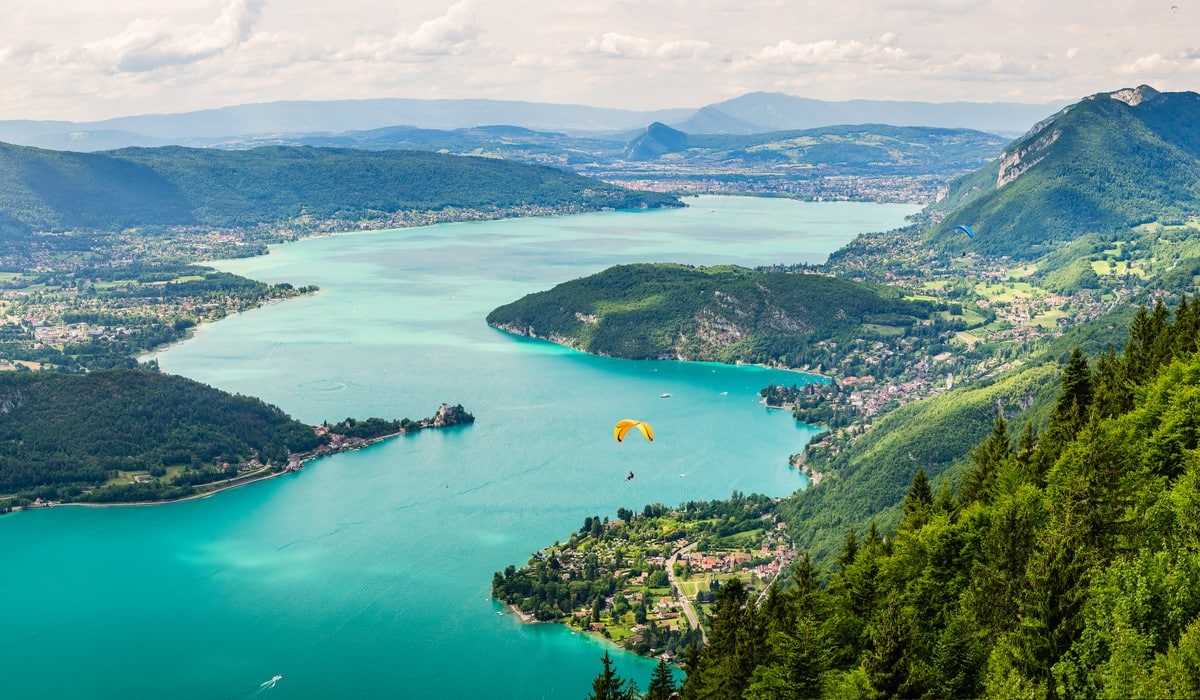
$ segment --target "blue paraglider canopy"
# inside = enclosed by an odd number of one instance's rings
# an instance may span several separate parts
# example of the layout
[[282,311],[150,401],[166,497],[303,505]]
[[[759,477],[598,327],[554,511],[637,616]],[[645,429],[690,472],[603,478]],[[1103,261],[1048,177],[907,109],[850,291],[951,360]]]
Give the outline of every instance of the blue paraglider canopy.
[[955,232],[960,230],[967,234],[969,238],[974,238],[974,234],[971,228],[965,225],[959,225],[955,227]]

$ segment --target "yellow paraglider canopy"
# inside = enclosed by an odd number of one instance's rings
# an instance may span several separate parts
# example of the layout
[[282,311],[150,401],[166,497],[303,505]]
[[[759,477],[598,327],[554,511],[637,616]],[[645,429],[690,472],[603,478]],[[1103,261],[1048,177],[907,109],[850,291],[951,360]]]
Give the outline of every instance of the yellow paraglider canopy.
[[622,442],[631,428],[636,428],[650,441],[654,441],[654,434],[650,425],[642,421],[630,419],[623,419],[618,422],[614,429],[614,437],[618,442]]

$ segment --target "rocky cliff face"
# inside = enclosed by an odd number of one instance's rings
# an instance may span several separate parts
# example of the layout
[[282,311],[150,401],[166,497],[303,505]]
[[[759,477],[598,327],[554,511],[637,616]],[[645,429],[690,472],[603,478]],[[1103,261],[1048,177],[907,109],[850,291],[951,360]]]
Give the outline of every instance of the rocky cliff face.
[[1055,129],[1045,132],[1028,145],[1004,152],[1001,156],[996,187],[1000,188],[1013,181],[1041,161],[1045,156],[1044,151],[1061,136],[1061,130]]

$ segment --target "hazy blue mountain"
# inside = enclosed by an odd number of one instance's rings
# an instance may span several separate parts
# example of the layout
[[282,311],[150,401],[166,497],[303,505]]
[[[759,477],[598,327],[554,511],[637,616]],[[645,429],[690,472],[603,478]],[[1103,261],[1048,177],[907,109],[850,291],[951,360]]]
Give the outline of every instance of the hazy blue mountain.
[[647,123],[661,122],[688,133],[757,133],[843,124],[874,123],[968,128],[1017,134],[1063,105],[1030,105],[999,103],[956,103],[942,104],[864,100],[828,102],[774,93],[754,93],[697,109],[679,108],[647,111],[489,99],[457,100],[384,99],[274,102],[233,106],[182,113],[137,115],[87,122],[16,120],[0,121],[0,141],[81,151],[102,150],[115,147],[164,144],[204,146],[234,137],[253,136],[263,140],[284,135],[332,135],[406,125],[424,129],[451,130],[489,124],[507,124],[537,131],[560,132],[572,135],[609,135],[637,130]]
[[[1087,233],[1115,233],[1143,223],[1179,224],[1200,210],[1200,95],[1194,92],[1162,93],[1145,86],[1089,96],[1043,121],[1006,148],[999,159],[975,173],[956,180],[932,211],[940,221],[929,237],[953,252],[967,247],[990,254],[1032,259]],[[977,236],[971,241],[952,232],[960,223],[973,227]]]
[[638,161],[655,159],[664,154],[677,152],[683,150],[687,147],[689,139],[688,134],[670,127],[660,122],[655,122],[647,127],[644,132],[627,144],[622,155],[625,160]]
[[683,122],[676,123],[676,127],[688,133],[705,134],[746,134],[779,131],[775,128],[763,128],[762,124],[737,118],[732,116],[717,106],[706,106],[698,110]]
[[673,127],[689,133],[753,133],[812,128],[829,125],[875,123],[902,126],[926,126],[964,128],[1011,134],[1021,133],[1034,123],[1059,109],[1062,104],[977,103],[969,102],[935,103],[909,101],[857,100],[830,102],[776,93],[756,92],[705,107],[687,119],[670,123]]
[[[182,145],[205,145],[211,140],[233,136],[275,134],[335,133],[403,125],[434,129],[454,129],[489,124],[509,124],[536,130],[573,132],[614,132],[633,129],[650,121],[671,121],[686,118],[694,109],[639,111],[584,106],[483,99],[464,100],[369,99],[365,100],[290,101],[242,105],[183,113],[128,116],[92,122],[45,122],[25,120],[0,121],[0,140],[23,145],[34,145],[33,138],[100,131],[121,131]],[[96,150],[83,141],[77,141],[75,150]]]

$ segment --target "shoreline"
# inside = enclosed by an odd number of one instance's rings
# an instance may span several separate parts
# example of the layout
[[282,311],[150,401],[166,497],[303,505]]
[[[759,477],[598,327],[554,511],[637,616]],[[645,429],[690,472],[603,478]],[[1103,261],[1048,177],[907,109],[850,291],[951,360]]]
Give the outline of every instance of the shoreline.
[[377,437],[363,444],[348,447],[325,454],[311,454],[299,460],[296,465],[281,468],[277,471],[271,471],[271,467],[265,467],[258,472],[244,475],[220,482],[212,482],[203,486],[220,484],[216,487],[176,499],[157,501],[112,502],[102,503],[76,502],[57,502],[14,509],[13,512],[46,508],[73,507],[103,508],[116,507],[156,506],[180,503],[209,497],[216,494],[285,475],[300,472],[306,464],[327,457],[364,448],[390,438],[406,434],[405,430]]

